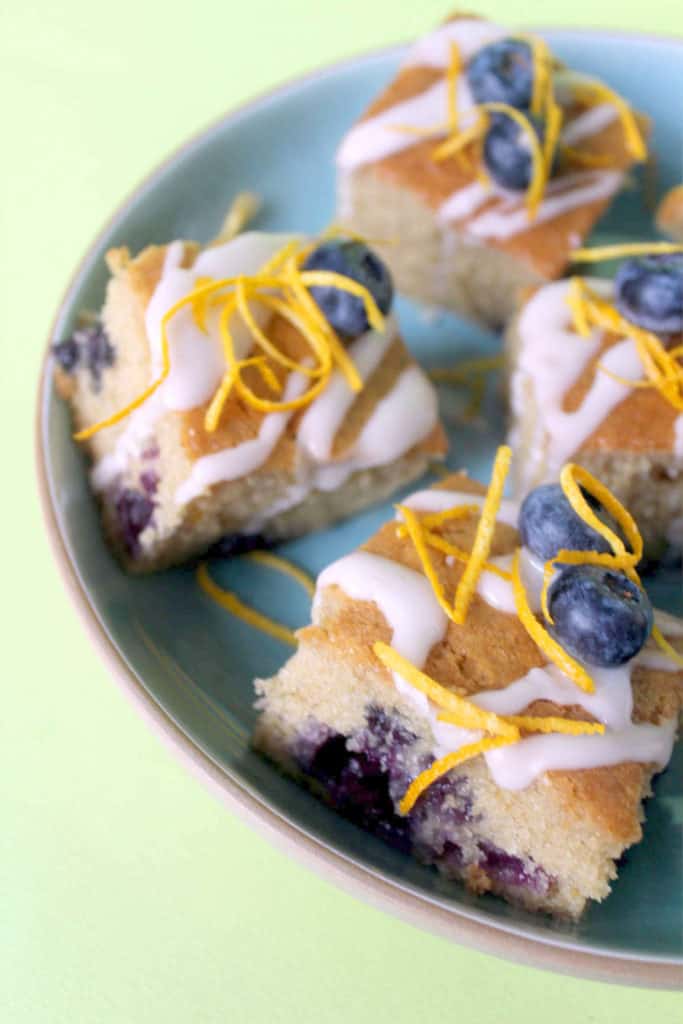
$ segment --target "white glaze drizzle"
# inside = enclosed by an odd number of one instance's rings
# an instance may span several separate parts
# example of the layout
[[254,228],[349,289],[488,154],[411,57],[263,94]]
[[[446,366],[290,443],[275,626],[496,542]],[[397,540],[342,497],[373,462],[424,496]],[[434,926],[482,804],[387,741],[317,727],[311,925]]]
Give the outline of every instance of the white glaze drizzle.
[[[335,370],[325,390],[308,408],[303,416],[297,432],[298,442],[311,458],[319,463],[330,459],[334,439],[345,417],[357,397],[340,370]],[[389,317],[386,322],[384,335],[371,331],[354,341],[348,348],[348,352],[364,384],[379,366],[397,335],[395,318]]]
[[[269,413],[262,419],[257,436],[242,443],[201,457],[193,463],[190,474],[176,492],[176,502],[182,505],[198,497],[212,485],[240,478],[258,470],[269,458],[279,441],[294,411],[293,410]],[[282,399],[287,402],[300,396],[307,386],[308,377],[295,371],[288,375]]]
[[583,112],[565,126],[561,134],[561,141],[568,146],[575,146],[579,142],[600,132],[617,119],[618,115],[617,111],[613,104],[601,103]]
[[[448,620],[438,603],[425,576],[393,561],[364,551],[357,551],[331,564],[318,577],[312,612],[312,622],[319,622],[321,592],[328,586],[337,585],[352,599],[375,602],[392,630],[391,644],[399,653],[413,664],[420,666],[425,662],[432,647],[443,640],[447,630]],[[414,703],[422,713],[428,713],[428,699],[395,673],[394,680],[399,692]]]
[[404,66],[422,66],[438,68],[447,68],[450,62],[452,44],[457,45],[461,59],[467,61],[481,48],[506,37],[509,33],[500,26],[482,19],[459,18],[439,26],[436,30],[417,40],[409,50]]
[[582,182],[578,183],[578,175],[572,175],[573,186],[567,188],[561,177],[556,180],[557,189],[554,193],[546,189],[546,196],[538,206],[534,219],[531,223],[524,203],[517,201],[514,208],[497,207],[486,211],[467,224],[467,234],[478,239],[507,239],[560,216],[580,206],[608,198],[616,193],[621,186],[624,177],[623,172],[610,170],[591,170],[582,173]]
[[[562,406],[566,395],[598,350],[602,334],[595,330],[588,339],[574,332],[567,300],[569,285],[567,281],[559,281],[540,289],[524,308],[517,324],[521,341],[517,365],[511,383],[512,408],[518,424],[524,419],[530,391],[536,414],[536,437],[525,440],[528,453],[523,466],[523,490],[527,489],[541,478],[554,478],[562,465],[588,438],[611,411],[631,392],[631,388],[598,370],[589,389],[576,410],[567,413]],[[627,339],[608,348],[601,361],[608,369],[628,380],[643,379],[643,367],[633,342]],[[605,298],[613,292],[611,282],[590,280],[591,286]]]
[[674,425],[674,440],[673,453],[676,458],[683,459],[683,414],[679,414],[676,418]]
[[499,786],[513,790],[525,789],[540,774],[553,770],[583,770],[600,766],[609,766],[626,762],[655,763],[661,770],[671,758],[676,730],[676,720],[668,720],[657,726],[649,724],[630,724],[618,732],[606,731],[604,735],[573,736],[554,734],[530,736],[518,743],[510,746],[489,751],[485,755],[490,773]]
[[[507,789],[522,789],[544,772],[552,770],[576,770],[631,761],[653,762],[663,767],[670,757],[676,726],[671,720],[658,726],[631,723],[633,700],[630,675],[635,664],[647,665],[653,654],[644,651],[638,658],[616,669],[589,669],[596,685],[594,694],[586,694],[553,665],[532,669],[527,675],[500,690],[481,692],[469,698],[482,708],[501,714],[518,714],[536,700],[545,699],[564,706],[580,706],[606,726],[606,733],[594,736],[572,736],[557,734],[527,737],[512,746],[483,754],[496,784]],[[422,668],[433,645],[444,639],[448,623],[425,577],[393,561],[359,551],[329,566],[319,577],[314,604],[313,622],[319,621],[321,591],[335,583],[353,599],[375,602],[392,629],[391,644],[416,667]],[[438,709],[410,684],[394,672],[396,689],[429,719],[434,739],[434,755],[439,758],[481,738],[483,733],[462,729],[438,721]],[[413,507],[429,508],[424,494],[449,495],[450,503],[446,506],[444,496],[436,500],[440,508],[450,507],[462,498],[454,492],[419,492],[405,502]],[[539,562],[528,560],[528,574],[540,576]],[[669,616],[663,622],[671,636]]]

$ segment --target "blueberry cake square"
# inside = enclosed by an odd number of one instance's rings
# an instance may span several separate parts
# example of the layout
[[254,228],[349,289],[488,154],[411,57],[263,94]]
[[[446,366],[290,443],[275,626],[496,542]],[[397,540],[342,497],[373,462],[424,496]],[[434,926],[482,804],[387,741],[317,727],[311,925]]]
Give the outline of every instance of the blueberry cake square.
[[622,260],[615,274],[607,278],[580,275],[536,289],[523,306],[508,332],[508,352],[511,375],[511,441],[517,453],[517,489],[520,494],[544,480],[552,480],[568,458],[580,463],[610,487],[638,521],[648,558],[677,557],[683,547],[683,247],[661,243],[602,248],[577,252],[577,259],[593,260],[616,257],[629,250],[638,253]]
[[309,532],[385,498],[445,454],[445,436],[439,421],[434,389],[405,346],[391,310],[392,282],[384,265],[362,242],[335,236],[316,241],[250,231],[202,248],[190,241],[147,247],[134,258],[125,247],[107,253],[110,276],[103,311],[54,347],[57,388],[70,405],[77,433],[92,461],[91,482],[100,500],[106,534],[128,569],[145,573],[197,556],[226,536],[222,550]]
[[573,464],[564,469],[561,484],[543,485],[520,507],[501,498],[503,449],[489,490],[460,472],[412,495],[366,544],[326,568],[318,578],[311,624],[298,632],[298,650],[273,679],[256,681],[258,716],[254,746],[361,827],[478,893],[491,892],[525,908],[577,919],[589,901],[607,897],[623,851],[642,838],[643,800],[671,756],[683,690],[683,622],[652,610],[634,569],[642,544],[628,514],[599,483]]
[[646,158],[646,121],[632,111],[624,99],[598,79],[578,73],[560,63],[539,37],[515,33],[470,14],[454,17],[411,47],[395,78],[373,102],[343,140],[337,154],[339,219],[368,237],[387,241],[377,246],[393,272],[399,290],[427,304],[449,309],[495,328],[508,321],[519,289],[558,278],[569,264],[572,249],[580,246],[626,181],[629,168]]

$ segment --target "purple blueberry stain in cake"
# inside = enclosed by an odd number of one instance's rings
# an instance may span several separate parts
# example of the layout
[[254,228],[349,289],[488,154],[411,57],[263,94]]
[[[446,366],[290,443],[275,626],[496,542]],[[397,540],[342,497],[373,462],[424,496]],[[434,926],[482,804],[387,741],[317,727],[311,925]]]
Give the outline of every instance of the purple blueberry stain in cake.
[[263,549],[270,546],[266,538],[258,534],[227,534],[214,543],[209,552],[209,557],[223,558],[232,557],[249,552],[256,549]]
[[142,451],[141,456],[142,460],[149,461],[158,458],[160,454],[160,449],[157,442],[153,441],[148,444],[146,448]]
[[89,372],[92,390],[96,392],[100,390],[103,371],[115,363],[115,351],[102,324],[98,322],[75,329],[70,337],[53,345],[53,353],[60,367],[65,373],[72,374],[81,366]]
[[145,470],[140,475],[139,480],[142,490],[149,496],[153,496],[158,489],[159,479],[158,475],[153,470]]
[[528,889],[540,895],[546,895],[550,889],[553,879],[547,872],[532,862],[508,853],[493,845],[483,842],[478,843],[482,856],[479,861],[479,865],[493,881],[502,885]]
[[523,889],[539,895],[546,895],[555,881],[547,872],[529,860],[525,860],[476,837],[479,816],[474,813],[469,783],[465,776],[452,772],[438,779],[420,797],[408,817],[400,816],[397,807],[411,780],[433,762],[433,757],[420,750],[417,738],[399,713],[372,705],[367,708],[365,725],[347,737],[312,718],[307,720],[291,748],[292,755],[300,767],[317,785],[333,808],[347,818],[401,851],[414,854],[423,862],[437,866],[445,876],[458,879],[469,866],[476,866],[486,873],[493,886]]
[[140,550],[139,537],[152,520],[154,508],[154,504],[146,494],[139,490],[128,488],[122,491],[117,498],[115,504],[121,538],[126,549],[131,556],[136,557]]

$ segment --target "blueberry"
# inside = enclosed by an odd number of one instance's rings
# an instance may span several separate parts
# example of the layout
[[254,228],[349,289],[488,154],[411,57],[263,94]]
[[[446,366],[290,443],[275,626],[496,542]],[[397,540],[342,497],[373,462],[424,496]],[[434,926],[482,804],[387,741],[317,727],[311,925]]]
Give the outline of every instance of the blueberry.
[[652,607],[644,590],[627,578],[623,573],[592,565],[577,565],[563,568],[548,589],[548,606],[554,625],[550,628],[558,642],[573,656],[588,664],[603,667],[615,667],[633,658],[644,645],[654,624]]
[[64,372],[71,374],[80,366],[84,366],[89,373],[93,390],[99,391],[103,370],[113,365],[115,360],[115,351],[102,324],[98,322],[87,326],[77,328],[70,337],[53,345],[53,352],[57,361]]
[[65,373],[70,374],[74,372],[79,362],[80,356],[80,350],[76,341],[71,337],[55,344],[52,350],[55,357],[60,367]]
[[683,253],[679,254],[653,255],[628,259],[621,264],[615,279],[616,305],[622,315],[635,324],[648,330],[663,333],[677,333],[683,330]]
[[[360,241],[333,239],[322,243],[310,253],[303,265],[304,270],[331,271],[354,280],[368,289],[383,314],[388,314],[393,298],[393,283],[387,267],[373,251]],[[330,325],[343,338],[352,339],[366,332],[370,328],[362,299],[340,289],[330,286],[311,286],[310,292]]]
[[[524,545],[534,554],[545,561],[556,556],[560,549],[603,552],[610,552],[611,548],[606,540],[577,515],[558,483],[549,483],[537,487],[526,496],[520,508],[518,527]],[[586,500],[600,518],[613,528],[611,521],[602,506],[589,496],[584,494]]]
[[152,520],[154,506],[152,501],[143,492],[130,488],[122,490],[116,501],[116,507],[121,535],[126,549],[133,557],[139,553],[139,539],[140,535]]
[[522,40],[504,39],[487,46],[477,52],[470,62],[467,69],[467,80],[476,103],[501,102],[520,109],[527,109],[531,102],[533,87],[533,57],[530,45]]
[[[500,187],[513,191],[526,191],[532,179],[533,162],[528,133],[512,118],[505,114],[495,114],[492,118],[484,138],[483,155],[485,165],[490,175]],[[534,118],[528,118],[539,139],[543,139],[543,126]]]

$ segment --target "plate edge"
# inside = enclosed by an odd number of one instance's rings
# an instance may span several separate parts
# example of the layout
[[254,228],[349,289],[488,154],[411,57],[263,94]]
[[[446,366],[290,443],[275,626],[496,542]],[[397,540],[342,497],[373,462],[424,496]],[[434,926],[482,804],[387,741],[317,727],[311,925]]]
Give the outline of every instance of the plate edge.
[[[580,978],[628,985],[677,990],[683,988],[680,965],[673,961],[631,958],[608,953],[586,952],[525,937],[451,912],[400,888],[357,865],[306,834],[253,797],[198,747],[148,694],[111,641],[90,604],[67,551],[55,514],[43,441],[43,420],[48,382],[47,363],[55,326],[101,240],[134,200],[149,189],[169,164],[217,130],[228,118],[246,114],[274,96],[306,84],[326,73],[340,70],[358,61],[371,60],[402,50],[403,44],[369,50],[304,72],[250,98],[219,116],[166,155],[120,202],[93,239],[73,272],[52,319],[47,347],[40,368],[35,423],[35,463],[40,505],[50,547],[66,590],[89,637],[121,689],[155,733],[183,764],[225,805],[276,847],[350,894],[421,929],[503,959]],[[602,34],[613,38],[683,45],[683,37],[565,26],[533,26],[538,31],[549,33]]]

